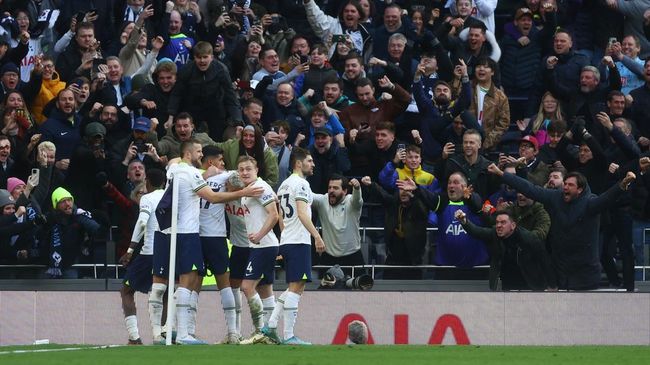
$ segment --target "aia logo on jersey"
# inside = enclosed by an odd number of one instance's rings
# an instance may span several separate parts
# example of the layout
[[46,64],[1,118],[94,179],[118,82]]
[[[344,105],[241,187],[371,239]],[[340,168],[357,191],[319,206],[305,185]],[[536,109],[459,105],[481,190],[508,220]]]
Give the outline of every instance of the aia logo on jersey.
[[224,208],[226,213],[232,215],[243,217],[245,217],[246,214],[250,214],[250,211],[245,207],[237,206],[226,203]]

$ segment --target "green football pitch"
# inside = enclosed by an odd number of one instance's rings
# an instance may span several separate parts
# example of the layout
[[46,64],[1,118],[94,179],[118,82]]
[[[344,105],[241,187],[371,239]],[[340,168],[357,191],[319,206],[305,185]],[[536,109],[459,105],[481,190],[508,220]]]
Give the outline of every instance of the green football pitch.
[[650,364],[650,346],[572,346],[568,347],[486,346],[428,346],[400,345],[380,346],[376,345],[362,346],[313,346],[303,347],[262,345],[246,346],[217,345],[211,346],[156,346],[86,347],[70,345],[49,345],[42,346],[0,347],[0,364],[63,364],[67,365],[84,364],[96,365],[111,364],[125,365],[170,364],[212,365],[219,364],[231,365],[242,364],[280,364],[284,365],[301,364],[330,364],[377,365],[400,364],[410,365],[419,364],[527,364],[590,364]]

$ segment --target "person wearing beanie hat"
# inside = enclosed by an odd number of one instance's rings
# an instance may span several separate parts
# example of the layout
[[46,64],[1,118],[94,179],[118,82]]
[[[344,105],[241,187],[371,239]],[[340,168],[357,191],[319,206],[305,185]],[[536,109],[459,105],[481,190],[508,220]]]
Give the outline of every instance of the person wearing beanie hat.
[[5,206],[10,205],[15,205],[15,200],[12,196],[9,191],[4,189],[0,189],[0,209],[4,209]]
[[78,262],[82,251],[87,251],[87,247],[83,246],[87,235],[92,243],[92,237],[98,232],[100,225],[94,220],[89,212],[76,207],[73,195],[63,187],[59,187],[52,192],[51,199],[53,210],[47,215],[47,224],[44,228],[43,241],[44,249],[47,253],[48,267],[45,274],[52,278],[78,278],[77,270],[69,266]]
[[23,191],[25,189],[26,183],[20,179],[15,177],[10,177],[7,181],[7,190],[16,201],[20,195]]
[[7,62],[0,69],[0,81],[2,88],[0,88],[0,98],[4,99],[7,93],[11,90],[17,90],[23,93],[25,104],[31,105],[40,90],[42,81],[42,66],[33,72],[29,84],[20,79],[20,68],[12,62]]

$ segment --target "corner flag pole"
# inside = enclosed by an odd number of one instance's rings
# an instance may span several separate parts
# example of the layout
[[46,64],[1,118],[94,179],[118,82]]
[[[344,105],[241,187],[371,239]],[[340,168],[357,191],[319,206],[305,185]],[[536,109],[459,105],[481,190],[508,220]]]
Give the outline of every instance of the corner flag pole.
[[172,190],[171,227],[170,248],[169,267],[168,286],[167,317],[166,322],[167,328],[166,345],[172,345],[172,332],[173,324],[175,321],[175,304],[174,300],[175,282],[176,256],[177,235],[178,213],[179,180],[174,182],[177,173],[172,173]]

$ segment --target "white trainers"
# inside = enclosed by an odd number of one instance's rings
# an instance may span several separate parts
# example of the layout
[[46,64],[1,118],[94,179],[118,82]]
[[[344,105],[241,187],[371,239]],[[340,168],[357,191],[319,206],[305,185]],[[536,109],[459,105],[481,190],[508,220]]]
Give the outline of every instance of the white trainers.
[[176,343],[180,345],[206,345],[207,343],[199,339],[195,338],[192,336],[188,335],[187,337],[182,338],[178,338],[176,339]]

